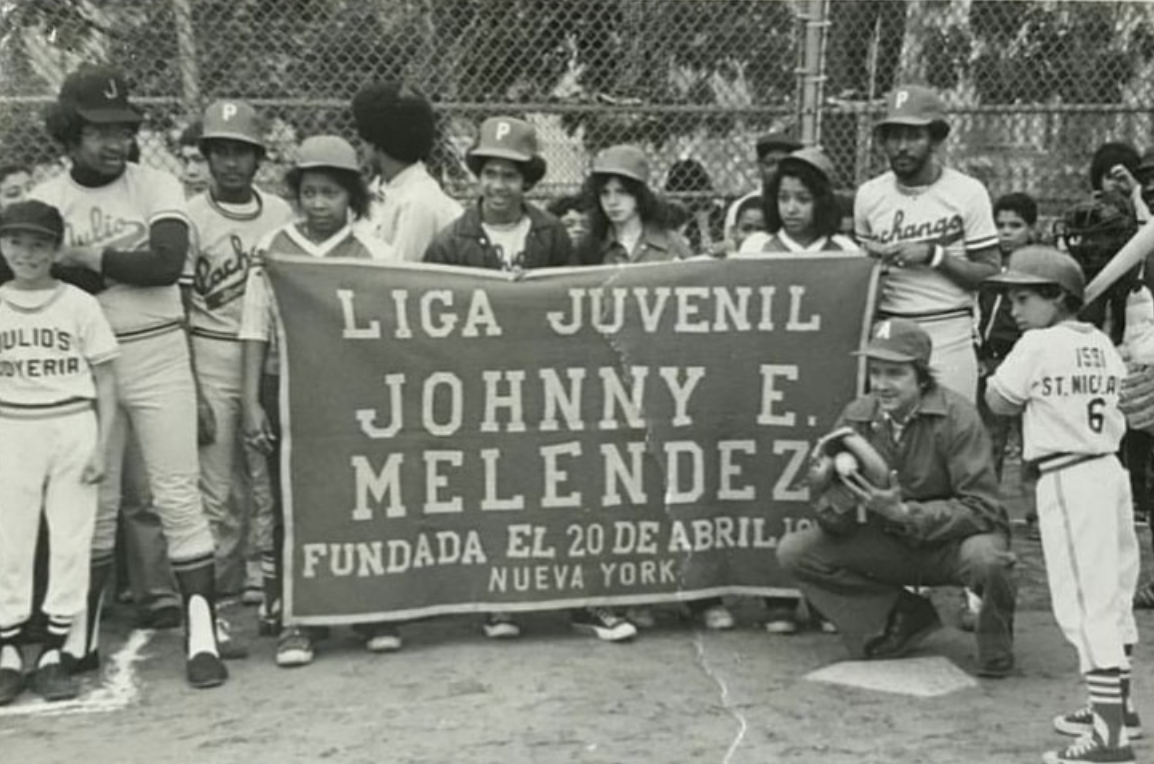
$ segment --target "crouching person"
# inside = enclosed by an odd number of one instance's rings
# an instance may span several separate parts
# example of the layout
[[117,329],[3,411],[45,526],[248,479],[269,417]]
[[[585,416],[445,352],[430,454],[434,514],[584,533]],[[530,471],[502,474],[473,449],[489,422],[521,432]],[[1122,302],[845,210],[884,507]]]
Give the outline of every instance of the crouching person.
[[906,588],[949,585],[968,586],[983,596],[976,629],[979,676],[1002,677],[1013,671],[1013,618],[1016,594],[1008,517],[1000,501],[988,437],[974,406],[958,394],[937,384],[928,369],[933,345],[926,331],[910,320],[895,319],[879,322],[866,349],[870,393],[848,404],[838,423],[862,436],[889,466],[888,485],[877,486],[855,471],[837,481],[853,509],[844,515],[818,501],[819,525],[783,537],[777,553],[780,564],[794,579],[805,596],[837,627],[855,657],[886,659],[904,656],[942,624],[932,603]]

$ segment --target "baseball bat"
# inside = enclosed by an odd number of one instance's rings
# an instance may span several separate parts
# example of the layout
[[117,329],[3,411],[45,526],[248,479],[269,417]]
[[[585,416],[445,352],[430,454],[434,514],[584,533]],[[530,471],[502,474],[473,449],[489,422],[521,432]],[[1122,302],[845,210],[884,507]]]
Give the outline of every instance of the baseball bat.
[[1154,225],[1146,224],[1141,227],[1094,278],[1086,287],[1084,299],[1084,303],[1088,304],[1100,296],[1117,280],[1140,263],[1154,251]]

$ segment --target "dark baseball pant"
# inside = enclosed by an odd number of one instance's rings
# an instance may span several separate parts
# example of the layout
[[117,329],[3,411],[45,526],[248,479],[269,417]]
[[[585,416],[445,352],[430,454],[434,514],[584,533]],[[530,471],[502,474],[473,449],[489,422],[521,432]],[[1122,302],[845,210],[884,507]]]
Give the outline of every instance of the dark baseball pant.
[[853,657],[862,657],[865,643],[884,632],[888,617],[903,587],[956,585],[969,587],[983,597],[975,628],[979,662],[985,663],[1012,655],[1016,585],[1012,576],[1016,559],[1005,536],[1000,533],[980,534],[960,540],[917,547],[873,525],[864,525],[852,535],[833,536],[816,527],[783,536],[777,552],[779,563],[794,579],[805,596],[839,629]]

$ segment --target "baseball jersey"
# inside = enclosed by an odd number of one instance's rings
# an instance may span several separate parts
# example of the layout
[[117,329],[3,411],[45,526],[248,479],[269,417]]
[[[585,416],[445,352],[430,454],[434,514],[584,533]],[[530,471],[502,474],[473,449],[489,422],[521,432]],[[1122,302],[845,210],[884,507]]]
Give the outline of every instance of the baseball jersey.
[[20,290],[10,284],[0,285],[0,409],[7,413],[29,414],[94,399],[96,394],[94,379],[90,366],[108,362],[119,354],[117,342],[100,306],[94,297],[69,284],[60,283],[50,290]]
[[244,294],[250,268],[258,245],[267,235],[291,222],[294,216],[290,204],[278,197],[264,194],[255,189],[253,203],[247,208],[219,203],[210,192],[199,195],[188,203],[188,213],[196,232],[195,245],[190,248],[186,274],[190,297],[189,323],[191,334],[225,340],[236,340],[240,325]]
[[1070,321],[1050,327],[1025,332],[989,381],[989,386],[1010,403],[1023,407],[1023,458],[1030,461],[1057,454],[1106,454],[1116,452],[1126,426],[1118,406],[1120,386],[1127,372],[1124,362],[1106,335],[1090,324]]
[[264,257],[277,255],[308,256],[322,258],[392,259],[392,250],[379,240],[348,226],[321,243],[314,243],[300,232],[296,223],[291,223],[267,235],[257,246],[258,260],[250,270],[244,295],[238,339],[269,342],[270,346],[265,369],[266,373],[277,373],[279,366],[277,358],[273,328],[276,324],[276,303],[271,299],[270,290],[261,263]]
[[396,258],[404,261],[420,262],[436,234],[463,214],[462,206],[446,194],[439,184],[428,172],[423,162],[416,162],[403,170],[386,183],[379,180],[373,186],[373,203],[365,226],[370,233],[392,247]]
[[[130,162],[121,176],[111,183],[97,188],[82,187],[65,172],[35,187],[29,196],[57,207],[65,220],[64,246],[130,251],[148,248],[151,224],[167,218],[188,222],[183,190],[178,180],[170,174]],[[112,283],[96,297],[117,336],[133,335],[183,320],[183,308],[177,285],[146,287]]]
[[[948,255],[966,259],[974,252],[997,245],[998,236],[988,192],[978,180],[950,168],[943,166],[941,177],[929,186],[912,189],[901,185],[892,170],[868,181],[857,190],[854,206],[855,237],[864,245],[906,242],[924,242],[941,245]],[[974,307],[973,295],[938,270],[926,267],[888,268],[882,280],[878,309],[887,314],[914,317]]]

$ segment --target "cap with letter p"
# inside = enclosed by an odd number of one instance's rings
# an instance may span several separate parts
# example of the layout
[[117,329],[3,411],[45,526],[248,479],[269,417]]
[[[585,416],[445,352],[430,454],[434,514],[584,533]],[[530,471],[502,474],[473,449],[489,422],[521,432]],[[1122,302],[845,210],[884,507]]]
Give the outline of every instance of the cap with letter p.
[[479,176],[486,159],[504,159],[515,163],[521,167],[527,184],[533,185],[545,175],[545,161],[539,154],[537,134],[533,125],[523,120],[511,117],[493,117],[486,120],[481,124],[477,140],[466,153],[466,164],[473,174]]
[[203,128],[199,143],[202,152],[206,150],[206,142],[214,140],[234,140],[255,146],[262,150],[265,148],[263,123],[255,109],[249,104],[243,101],[231,100],[218,100],[209,105],[205,110],[202,121]]
[[854,354],[865,357],[878,360],[902,363],[920,362],[928,364],[932,354],[932,340],[929,334],[917,323],[909,319],[892,318],[880,321],[873,328],[870,340],[864,349]]
[[949,134],[949,125],[946,118],[944,105],[937,93],[928,87],[916,85],[898,86],[887,95],[885,116],[875,126],[879,131],[890,125],[900,125],[929,128],[932,137],[938,140],[944,139]]
[[1084,297],[1085,285],[1085,275],[1081,267],[1073,257],[1051,246],[1037,244],[1023,247],[1017,250],[1012,254],[1006,271],[989,278],[984,282],[1006,290],[1016,286],[1041,286],[1049,284],[1056,285],[1080,300]]

